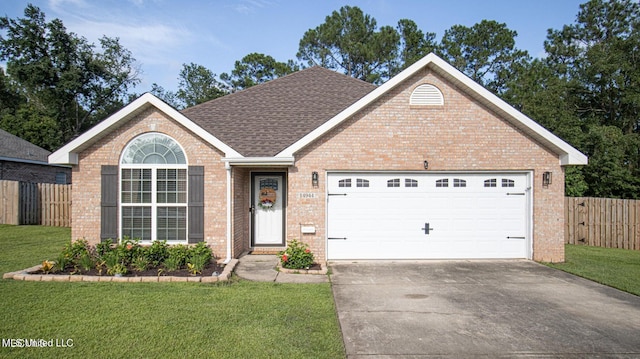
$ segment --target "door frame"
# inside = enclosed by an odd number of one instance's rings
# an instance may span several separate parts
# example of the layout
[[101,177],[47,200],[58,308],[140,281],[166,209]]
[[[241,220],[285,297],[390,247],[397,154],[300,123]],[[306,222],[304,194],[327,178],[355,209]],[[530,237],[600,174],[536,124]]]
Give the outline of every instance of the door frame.
[[286,221],[287,197],[288,193],[287,188],[287,171],[268,171],[264,172],[258,171],[251,171],[250,174],[250,230],[250,248],[256,248],[254,233],[255,235],[255,225],[256,201],[255,180],[257,176],[281,176],[282,178],[282,239],[281,243],[271,244],[259,244],[258,247],[281,247],[285,245],[286,237]]

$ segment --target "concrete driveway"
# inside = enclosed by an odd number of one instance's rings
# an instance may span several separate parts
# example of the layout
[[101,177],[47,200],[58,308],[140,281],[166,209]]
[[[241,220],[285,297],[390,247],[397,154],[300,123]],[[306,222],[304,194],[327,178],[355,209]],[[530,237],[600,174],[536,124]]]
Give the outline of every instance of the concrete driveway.
[[409,262],[330,262],[332,286],[348,358],[407,358],[436,357],[467,358],[471,357],[582,358],[586,357],[627,358],[640,358],[640,297],[629,294],[528,261],[413,261]]

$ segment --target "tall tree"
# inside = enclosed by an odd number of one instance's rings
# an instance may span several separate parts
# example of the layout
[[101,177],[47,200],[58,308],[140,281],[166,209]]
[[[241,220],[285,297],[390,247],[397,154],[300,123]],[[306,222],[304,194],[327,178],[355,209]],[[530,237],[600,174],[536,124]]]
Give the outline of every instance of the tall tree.
[[506,84],[516,67],[525,65],[529,58],[528,52],[515,48],[515,39],[517,32],[507,28],[506,24],[490,20],[483,20],[471,27],[456,25],[445,31],[441,43],[440,55],[458,69],[474,80],[497,94],[503,93],[506,89]]
[[564,26],[561,30],[550,30],[544,46],[548,54],[546,61],[556,74],[568,83],[565,96],[572,99],[575,114],[579,119],[586,135],[580,147],[590,158],[590,164],[582,171],[589,185],[587,195],[614,197],[640,198],[640,6],[637,1],[625,0],[591,0],[581,6],[574,24]]
[[45,116],[56,123],[58,131],[55,141],[48,143],[35,143],[51,150],[78,135],[100,120],[106,109],[110,109],[121,105],[128,95],[128,90],[139,83],[137,65],[130,52],[120,45],[118,39],[103,37],[99,40],[100,49],[96,51],[94,44],[90,44],[85,38],[67,31],[62,22],[58,18],[46,23],[44,13],[38,8],[29,4],[25,9],[24,18],[14,19],[0,16],[0,29],[5,31],[5,35],[0,36],[0,60],[7,61],[7,72],[11,80],[27,100],[26,104],[20,109],[24,116],[18,116],[16,111],[13,119],[4,118],[3,122],[12,122],[17,125],[24,120],[36,116]]
[[299,70],[300,68],[292,59],[285,63],[276,61],[272,56],[257,53],[251,53],[242,58],[240,61],[236,61],[234,68],[230,74],[222,73],[219,78],[235,91],[245,89],[252,86],[272,80]]
[[392,73],[393,76],[402,70],[408,67],[428,54],[435,51],[439,46],[435,40],[436,34],[432,32],[423,33],[414,21],[409,19],[400,19],[396,28],[400,36],[400,40],[396,65]]
[[181,109],[199,104],[228,94],[228,91],[223,83],[217,80],[215,73],[203,66],[193,63],[188,64],[184,64],[179,74],[178,90],[175,92],[168,91],[156,83],[152,84],[151,94],[152,93],[177,109]]
[[400,36],[392,26],[384,26],[377,30],[376,20],[370,16],[364,14],[360,8],[356,7],[345,6],[326,17],[325,22],[317,27],[306,32],[300,42],[297,57],[309,65],[319,65],[331,69],[341,71],[350,76],[374,83],[379,83],[390,77],[393,70],[391,66],[396,58]]
[[188,64],[184,64],[179,76],[179,88],[176,97],[180,100],[188,107],[196,105],[225,95],[228,93],[224,88],[224,84],[216,79],[216,75],[212,71],[201,65],[192,63]]

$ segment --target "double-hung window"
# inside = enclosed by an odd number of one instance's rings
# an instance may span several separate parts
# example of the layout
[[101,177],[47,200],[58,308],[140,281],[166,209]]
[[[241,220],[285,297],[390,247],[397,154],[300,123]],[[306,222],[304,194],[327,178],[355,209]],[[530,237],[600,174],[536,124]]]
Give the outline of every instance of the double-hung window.
[[187,243],[187,182],[187,162],[184,152],[178,143],[168,136],[158,133],[147,133],[137,137],[129,143],[123,152],[120,164],[120,238],[128,237],[146,242],[161,240],[177,243]]

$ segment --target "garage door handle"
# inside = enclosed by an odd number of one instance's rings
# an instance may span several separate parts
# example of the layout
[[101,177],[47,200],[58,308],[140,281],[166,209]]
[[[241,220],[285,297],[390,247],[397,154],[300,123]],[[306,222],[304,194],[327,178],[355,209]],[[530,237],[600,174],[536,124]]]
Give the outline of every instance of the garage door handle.
[[429,223],[425,223],[425,224],[424,228],[421,228],[421,229],[426,232],[424,233],[428,235],[431,229],[432,231],[433,229],[434,228],[430,228]]
[[347,238],[345,237],[328,237],[328,240],[347,240]]
[[345,193],[328,193],[327,196],[347,196],[347,194]]
[[506,195],[510,196],[512,195],[523,196],[526,194],[524,193],[506,193]]

